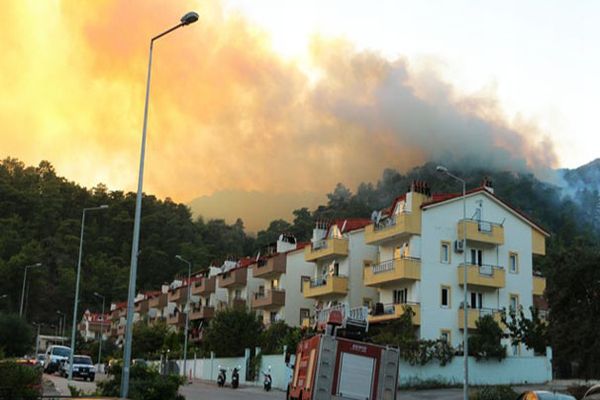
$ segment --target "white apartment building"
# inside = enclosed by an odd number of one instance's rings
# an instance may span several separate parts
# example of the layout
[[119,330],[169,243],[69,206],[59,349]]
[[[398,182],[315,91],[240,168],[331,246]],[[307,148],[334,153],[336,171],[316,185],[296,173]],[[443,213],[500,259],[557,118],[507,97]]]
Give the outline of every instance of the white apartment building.
[[304,248],[304,255],[305,261],[313,263],[312,277],[303,283],[302,291],[305,298],[314,300],[314,310],[317,311],[337,305],[344,305],[350,308],[359,307],[372,304],[378,297],[377,289],[363,285],[363,276],[365,265],[371,265],[376,260],[377,248],[366,244],[364,236],[366,227],[371,221],[367,219],[352,218],[336,221],[330,224],[317,223],[311,243]]
[[[464,326],[463,301],[464,267],[468,270],[468,329],[473,331],[480,316],[490,314],[500,323],[500,314],[503,309],[522,307],[526,310],[533,305],[534,296],[542,294],[546,281],[533,275],[532,254],[544,255],[547,232],[524,215],[496,196],[488,185],[466,192],[466,219],[463,221],[463,199],[461,195],[431,195],[426,184],[415,182],[405,195],[396,199],[390,208],[375,216],[373,223],[366,227],[365,242],[377,246],[378,255],[376,264],[365,267],[365,285],[379,290],[379,302],[370,318],[371,324],[400,317],[409,305],[414,312],[413,322],[421,338],[431,339],[444,338],[456,347],[461,344]],[[515,348],[510,350],[513,355],[531,355],[523,349]],[[462,245],[463,231],[466,227],[466,249]]]
[[88,310],[86,310],[83,315],[78,327],[80,335],[83,337],[86,342],[89,340],[98,340],[102,337],[102,340],[107,340],[111,329],[110,314],[93,313]]
[[290,326],[300,326],[303,320],[309,318],[311,309],[313,305],[313,301],[304,297],[302,293],[302,285],[303,279],[310,278],[314,266],[304,260],[303,244],[298,244],[293,236],[281,234],[276,243],[267,247],[266,252],[252,268],[253,277],[262,280],[252,298],[252,307],[262,318],[264,324],[268,325],[276,321],[283,321]]

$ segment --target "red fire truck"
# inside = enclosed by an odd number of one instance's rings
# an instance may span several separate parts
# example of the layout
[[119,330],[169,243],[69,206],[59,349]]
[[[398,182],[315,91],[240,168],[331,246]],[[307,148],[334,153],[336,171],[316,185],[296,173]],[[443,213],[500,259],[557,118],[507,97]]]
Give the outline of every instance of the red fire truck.
[[396,396],[399,364],[399,353],[398,349],[367,343],[361,340],[368,329],[368,310],[364,307],[350,309],[345,306],[336,306],[318,313],[315,327],[323,332],[300,342],[297,349],[294,371],[289,390],[289,399],[306,400],[353,399],[360,400],[395,400]]

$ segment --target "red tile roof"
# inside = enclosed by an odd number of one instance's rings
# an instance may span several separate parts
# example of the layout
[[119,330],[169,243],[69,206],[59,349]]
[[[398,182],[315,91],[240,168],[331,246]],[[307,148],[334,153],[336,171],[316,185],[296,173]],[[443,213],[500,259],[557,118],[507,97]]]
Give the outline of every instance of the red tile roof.
[[[550,236],[549,232],[539,224],[533,220],[522,211],[514,207],[504,200],[483,187],[479,187],[467,191],[466,195],[478,193],[483,193],[489,196],[511,210],[516,214],[526,221],[536,229],[547,236]],[[431,201],[426,202],[421,205],[421,208],[424,209],[446,201],[458,198],[462,196],[461,192],[451,194],[434,194]]]

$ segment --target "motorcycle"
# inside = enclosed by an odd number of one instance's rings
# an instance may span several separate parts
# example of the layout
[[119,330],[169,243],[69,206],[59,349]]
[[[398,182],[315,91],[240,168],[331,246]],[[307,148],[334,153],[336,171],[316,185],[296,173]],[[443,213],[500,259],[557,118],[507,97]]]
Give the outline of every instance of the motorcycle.
[[219,366],[218,369],[219,369],[219,373],[217,379],[217,383],[219,387],[224,387],[226,380],[226,369]]
[[271,370],[271,366],[269,366],[268,369],[267,373],[263,371],[264,379],[263,386],[264,384],[264,390],[268,392],[269,391],[270,391],[272,384]]
[[239,371],[241,368],[241,366],[236,367],[238,368],[233,368],[231,381],[232,387],[233,389],[238,388],[239,384]]

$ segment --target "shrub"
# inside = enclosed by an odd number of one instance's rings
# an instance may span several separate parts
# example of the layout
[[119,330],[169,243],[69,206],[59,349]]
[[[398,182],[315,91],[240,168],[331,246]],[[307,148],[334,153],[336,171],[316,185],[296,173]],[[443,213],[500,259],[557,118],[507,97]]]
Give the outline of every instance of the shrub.
[[[131,366],[130,373],[130,381],[128,398],[132,400],[179,400],[184,399],[178,392],[179,386],[183,383],[184,378],[177,375],[160,375],[156,369],[137,364]],[[112,378],[106,381],[98,383],[98,387],[101,395],[106,396],[118,397],[120,393],[121,377],[121,366],[117,364],[111,370]]]
[[30,325],[22,318],[17,315],[9,314],[0,314],[0,345],[6,357],[20,357],[27,353],[31,350],[35,338],[34,333]]
[[469,397],[470,400],[512,400],[517,399],[518,395],[510,386],[506,385],[498,385],[494,386],[488,386],[476,389]]
[[489,360],[487,359],[496,358],[499,362],[506,357],[506,348],[501,343],[503,333],[497,322],[493,318],[491,315],[485,315],[476,322],[477,329],[474,333],[469,335],[469,355],[475,356],[478,361],[482,359]]
[[37,400],[42,393],[42,372],[40,368],[29,365],[21,364],[11,361],[4,361],[0,363],[0,379],[2,383],[0,385],[0,398],[19,400]]

